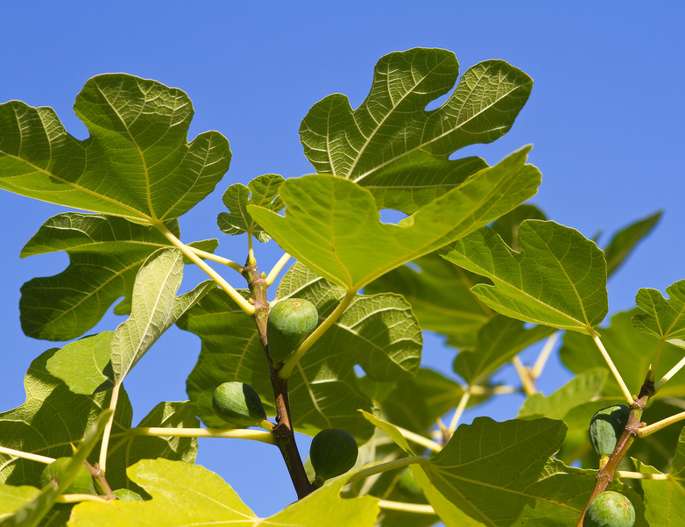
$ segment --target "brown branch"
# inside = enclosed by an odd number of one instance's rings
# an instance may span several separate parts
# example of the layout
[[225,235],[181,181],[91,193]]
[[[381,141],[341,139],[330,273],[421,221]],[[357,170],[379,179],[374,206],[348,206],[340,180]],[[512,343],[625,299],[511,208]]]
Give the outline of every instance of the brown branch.
[[105,473],[103,471],[97,463],[92,464],[86,461],[85,464],[91,476],[95,481],[103,495],[104,495],[106,499],[111,500],[115,499],[112,489],[105,477]]
[[597,474],[595,486],[578,520],[576,527],[582,527],[586,513],[592,503],[597,496],[604,491],[613,480],[619,465],[632,445],[637,435],[637,430],[643,425],[641,418],[649,400],[655,393],[654,377],[651,368],[648,372],[637,397],[632,404],[627,422],[613,452],[604,466],[600,468]]
[[264,349],[270,372],[270,378],[273,389],[277,423],[272,430],[274,440],[280,451],[299,499],[303,498],[314,490],[306,474],[302,460],[297,446],[293,428],[291,423],[287,379],[280,378],[271,358],[268,345],[267,328],[269,305],[267,298],[267,285],[266,277],[260,274],[254,262],[248,259],[243,271],[243,275],[247,280],[253,299],[255,310],[254,317],[261,343]]

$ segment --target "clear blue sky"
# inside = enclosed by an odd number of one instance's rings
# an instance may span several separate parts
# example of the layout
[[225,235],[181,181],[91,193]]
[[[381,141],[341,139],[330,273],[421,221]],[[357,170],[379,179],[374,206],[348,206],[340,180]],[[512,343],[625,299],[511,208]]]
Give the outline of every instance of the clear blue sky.
[[[625,223],[661,208],[667,212],[659,228],[610,284],[611,311],[630,307],[637,288],[647,286],[661,288],[685,276],[684,138],[685,10],[679,2],[482,2],[281,2],[173,1],[61,2],[4,0],[1,6],[0,58],[1,62],[0,101],[15,99],[54,107],[70,131],[83,138],[84,128],[71,111],[74,96],[91,75],[122,70],[186,89],[197,108],[192,133],[217,128],[230,139],[234,155],[231,169],[214,194],[181,220],[185,240],[216,236],[215,217],[221,206],[220,197],[226,185],[270,171],[294,177],[310,170],[296,135],[300,120],[315,101],[332,92],[348,93],[356,106],[369,89],[373,65],[384,53],[418,46],[441,47],[456,51],[463,69],[483,59],[503,57],[535,78],[534,92],[511,132],[497,143],[468,149],[494,161],[525,143],[535,144],[531,159],[545,174],[541,191],[534,201],[557,221],[574,226],[591,236],[599,230],[609,233]],[[33,277],[55,274],[66,264],[63,254],[19,260],[19,250],[44,220],[60,209],[2,192],[0,196],[0,220],[3,249],[0,283],[4,343],[0,408],[7,409],[23,401],[22,376],[30,361],[51,344],[25,338],[21,332],[17,308],[21,283]],[[272,513],[294,497],[276,450],[261,445],[205,439],[198,460],[224,476],[260,514]],[[185,399],[184,381],[198,354],[199,341],[175,330],[160,341],[126,382],[139,419],[158,401]],[[429,335],[423,362],[447,370],[454,354]],[[513,416],[520,401],[510,398],[487,410],[500,419]],[[567,379],[559,364],[553,364],[542,386],[548,390]],[[243,244],[223,237],[221,254],[241,257]],[[119,320],[109,315],[100,327],[113,327]],[[273,251],[261,253],[265,263],[277,254]]]

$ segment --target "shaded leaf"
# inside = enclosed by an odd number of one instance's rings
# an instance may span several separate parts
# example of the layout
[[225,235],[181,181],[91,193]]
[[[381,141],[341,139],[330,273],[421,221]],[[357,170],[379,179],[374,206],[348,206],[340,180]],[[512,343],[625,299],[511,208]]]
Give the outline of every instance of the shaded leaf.
[[664,298],[658,290],[644,288],[639,290],[636,297],[636,301],[639,312],[633,317],[634,324],[642,330],[652,334],[669,343],[685,348],[685,280],[681,280],[670,285],[666,290],[669,296],[668,300]]
[[451,161],[447,158],[455,151],[470,144],[491,142],[508,131],[531,91],[532,80],[524,73],[502,61],[488,61],[478,64],[467,71],[447,101],[435,110],[427,111],[425,106],[451,89],[458,75],[458,64],[455,56],[447,50],[418,48],[386,55],[376,64],[371,92],[356,110],[352,110],[346,96],[339,94],[328,96],[312,107],[300,126],[300,135],[307,156],[319,173],[328,173],[350,179],[371,190],[379,208],[396,208],[409,213],[438,197],[463,181],[470,174],[484,167],[484,162],[476,157]]
[[497,315],[486,323],[478,333],[477,342],[473,350],[463,351],[457,355],[454,361],[454,370],[466,380],[470,385],[481,385],[486,384],[489,377],[516,355],[528,347],[553,333],[552,329],[542,326],[535,326],[529,329],[520,321]]
[[0,105],[0,188],[36,199],[74,208],[124,217],[145,224],[177,218],[210,193],[229,167],[230,151],[227,140],[217,132],[204,132],[188,144],[187,133],[194,111],[186,93],[157,82],[123,74],[106,74],[91,78],[76,98],[75,111],[88,128],[91,137],[81,142],[68,134],[52,109],[44,107],[34,108],[16,100]]
[[521,223],[527,219],[547,220],[546,216],[540,209],[533,205],[529,204],[524,204],[519,206],[510,212],[494,221],[491,226],[492,230],[498,234],[507,245],[516,251],[520,250],[519,240],[518,240]]
[[[682,351],[673,345],[663,342],[651,335],[644,333],[633,326],[631,322],[632,311],[614,314],[608,327],[599,329],[599,333],[608,352],[632,393],[637,393],[651,363],[657,380],[682,358]],[[560,354],[561,359],[565,366],[575,373],[580,373],[591,368],[603,368],[608,370],[604,361],[589,337],[577,334],[565,334]],[[656,392],[655,398],[674,397],[685,396],[685,371],[682,370]],[[607,395],[617,396],[621,393],[615,382],[607,382],[606,391]]]
[[492,280],[493,285],[480,284],[471,289],[477,297],[493,309],[505,315],[525,321],[590,334],[594,326],[603,320],[607,311],[606,264],[601,250],[577,231],[550,221],[526,220],[521,225],[519,231],[520,252],[516,252],[506,245],[500,236],[490,229],[483,229],[455,243],[454,248],[444,257],[453,263]]
[[253,235],[261,242],[267,242],[271,238],[256,224],[247,210],[247,204],[258,205],[277,212],[283,207],[282,203],[278,194],[278,190],[284,179],[281,175],[267,174],[258,177],[249,182],[247,186],[240,183],[229,186],[223,196],[223,202],[230,212],[221,212],[218,216],[217,220],[219,228],[226,234],[235,235],[247,232]]
[[320,275],[354,292],[390,270],[438,249],[486,224],[512,209],[535,193],[540,179],[539,171],[531,165],[525,164],[528,148],[523,148],[496,165],[478,172],[470,177],[461,185],[424,206],[397,224],[382,224],[372,195],[357,184],[338,177],[318,175],[287,180],[281,187],[280,194],[287,209],[284,218],[266,208],[248,205],[249,212],[282,248]]
[[320,527],[322,515],[332,525],[373,526],[378,512],[377,500],[370,497],[343,499],[338,496],[347,478],[337,478],[308,496],[267,519],[261,520],[242,501],[236,492],[217,475],[200,466],[163,460],[143,460],[129,469],[129,477],[153,496],[151,500],[140,502],[81,503],[73,509],[70,527],[119,527],[123,525],[135,525],[141,527],[178,527],[192,525],[224,523],[239,526],[252,526],[262,523],[266,525],[289,525],[307,527]]
[[619,269],[641,241],[651,233],[661,219],[662,213],[663,212],[659,211],[651,215],[636,221],[622,228],[614,234],[605,248],[604,251],[607,263],[607,272],[610,277],[613,274]]
[[[22,257],[61,251],[68,252],[70,262],[68,267],[57,275],[32,279],[23,285],[20,306],[22,329],[31,337],[52,340],[67,340],[80,336],[94,326],[102,317],[115,300],[123,296],[125,301],[115,310],[120,314],[127,313],[136,273],[150,255],[159,249],[171,247],[169,241],[155,228],[135,224],[120,218],[89,214],[65,213],[49,219],[23,248]],[[215,239],[192,244],[207,251],[213,251],[216,247]],[[170,222],[169,228],[178,236],[177,222]]]
[[87,337],[68,344],[54,353],[47,362],[47,369],[50,374],[64,382],[73,393],[79,394],[90,395],[109,378],[104,371],[110,361],[111,353],[111,343],[114,332],[106,331],[96,335]]

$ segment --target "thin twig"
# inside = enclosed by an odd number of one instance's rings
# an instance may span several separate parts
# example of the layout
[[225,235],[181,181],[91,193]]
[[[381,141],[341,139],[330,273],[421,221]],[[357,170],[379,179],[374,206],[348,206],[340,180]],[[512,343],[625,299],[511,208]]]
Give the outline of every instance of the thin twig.
[[529,396],[537,393],[537,389],[533,380],[530,372],[526,366],[522,362],[518,356],[513,356],[512,362],[514,366],[518,376],[521,382],[522,387],[526,395]]
[[435,515],[435,511],[431,505],[426,504],[422,504],[402,502],[380,499],[378,502],[379,507],[382,509],[398,511],[418,514]]
[[68,504],[78,503],[87,501],[96,502],[101,502],[106,503],[111,501],[107,499],[97,495],[91,494],[64,494],[57,497],[56,500],[57,503]]
[[614,363],[600,338],[596,333],[592,337],[595,344],[619,386],[624,397],[629,404],[633,404],[634,398],[617,368]]
[[660,388],[677,374],[685,365],[685,356],[680,361],[657,381],[656,386],[657,391]]
[[0,446],[0,454],[3,454],[14,457],[28,460],[38,462],[38,463],[49,464],[55,461],[55,458],[44,456],[23,451],[5,447]]
[[232,286],[218,273],[211,267],[207,264],[191,249],[174,235],[164,224],[155,225],[161,233],[190,260],[201,269],[221,287],[236,304],[247,314],[251,316],[255,313],[255,308]]
[[109,407],[108,407],[111,412],[106,424],[102,437],[100,450],[98,464],[104,474],[106,471],[106,466],[109,444],[111,434],[114,421],[114,417],[118,401],[119,393],[121,386],[120,382],[116,382],[112,388],[110,399]]
[[671,425],[681,421],[685,420],[685,412],[680,412],[651,424],[641,427],[637,432],[638,437],[646,437],[663,429]]
[[366,467],[353,474],[348,481],[350,483],[365,479],[373,475],[401,468],[403,468],[412,464],[418,464],[423,463],[427,460],[419,456],[408,456],[391,461],[372,465]]
[[669,474],[661,473],[645,473],[630,471],[616,471],[616,475],[621,478],[628,479],[635,479],[658,480],[667,480],[671,477]]
[[285,362],[279,371],[279,377],[286,379],[291,376],[293,371],[302,357],[339,319],[356,296],[356,292],[347,292],[337,306],[321,324],[306,338],[289,358]]
[[192,251],[203,259],[213,261],[231,268],[240,273],[242,273],[243,269],[242,265],[239,264],[231,260],[216,254],[202,250],[191,245],[187,245]]
[[560,333],[556,332],[547,338],[530,372],[533,379],[537,379],[541,377],[545,366],[551,355],[558,341]]
[[436,442],[424,436],[398,426],[394,425],[397,430],[403,437],[416,444],[433,451],[438,452],[442,450],[442,446]]
[[244,429],[227,429],[223,430],[219,429],[191,428],[143,427],[130,429],[129,433],[134,435],[168,437],[184,437],[207,438],[230,438],[252,440],[274,445],[274,440],[271,432],[258,430]]
[[280,273],[287,264],[291,257],[288,253],[284,253],[272,268],[268,274],[266,278],[266,283],[268,287],[273,284]]
[[463,393],[460,399],[450,422],[448,429],[450,436],[453,435],[457,428],[460,420],[467,405],[469,401],[471,394],[470,388],[468,387]]

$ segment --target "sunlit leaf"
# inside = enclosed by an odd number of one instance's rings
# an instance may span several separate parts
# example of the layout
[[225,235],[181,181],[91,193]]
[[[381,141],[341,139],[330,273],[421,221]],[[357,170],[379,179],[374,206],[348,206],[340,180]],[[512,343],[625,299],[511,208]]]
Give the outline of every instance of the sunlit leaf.
[[143,224],[176,219],[210,193],[229,167],[230,152],[227,140],[219,132],[204,132],[188,144],[187,135],[193,113],[192,105],[186,93],[157,82],[123,74],[106,74],[91,78],[77,97],[74,107],[76,113],[89,129],[90,137],[82,142],[68,134],[52,109],[44,107],[31,107],[15,100],[0,106],[0,188],[36,199],[74,208],[124,217]]
[[90,395],[109,378],[105,373],[105,369],[110,362],[111,354],[111,344],[113,332],[107,331],[68,344],[53,354],[47,362],[47,369],[50,374],[64,382],[72,392],[79,394]]
[[472,289],[479,299],[495,310],[507,316],[529,322],[590,334],[595,326],[603,320],[607,312],[606,265],[602,252],[593,242],[585,238],[577,231],[550,221],[526,220],[521,225],[519,231],[520,252],[514,251],[491,229],[483,229],[457,242],[446,257],[449,261],[492,280],[493,285],[479,284]]
[[685,349],[685,279],[672,284],[666,288],[669,298],[665,299],[657,289],[640,289],[636,297],[636,301],[639,312],[635,314],[633,320],[635,325],[642,330],[657,336],[662,340],[681,347]]
[[426,105],[451,90],[458,75],[457,58],[447,50],[418,48],[386,55],[376,64],[371,92],[358,108],[353,110],[345,95],[337,94],[326,97],[311,108],[300,128],[301,139],[307,156],[319,173],[328,173],[350,179],[371,190],[380,208],[396,208],[410,213],[461,183],[468,175],[484,167],[484,161],[474,157],[451,161],[447,158],[455,151],[470,144],[491,142],[508,131],[531,91],[532,81],[526,74],[504,62],[493,60],[480,63],[466,71],[452,94],[438,109],[426,111]]
[[284,180],[281,175],[267,174],[258,177],[249,182],[247,186],[239,183],[229,186],[223,196],[223,202],[230,212],[221,212],[218,216],[217,221],[219,227],[225,234],[236,235],[248,232],[262,242],[267,242],[271,238],[254,221],[247,210],[247,205],[252,204],[262,206],[274,211],[279,211],[283,206],[277,191]]
[[605,248],[604,251],[607,263],[607,272],[609,276],[615,273],[624,263],[640,242],[652,232],[660,220],[662,215],[661,210],[651,215],[636,221],[622,228],[614,234]]
[[153,498],[143,502],[83,503],[74,508],[69,527],[120,527],[124,525],[135,525],[139,527],[181,527],[191,525],[221,524],[251,527],[259,524],[310,527],[320,527],[323,516],[332,525],[353,525],[361,527],[373,527],[378,511],[377,500],[371,497],[344,499],[338,496],[347,479],[341,478],[332,481],[310,495],[270,517],[262,520],[243,502],[235,491],[217,475],[200,466],[158,459],[141,461],[129,469],[129,477]]
[[281,187],[280,193],[286,208],[285,218],[268,209],[252,205],[248,206],[249,212],[280,246],[321,276],[354,292],[396,267],[436,250],[492,221],[512,209],[535,193],[540,179],[540,172],[534,167],[525,163],[529,148],[523,148],[496,165],[473,174],[461,185],[437,198],[397,224],[382,224],[372,194],[356,183],[339,177],[317,175],[287,180]]

